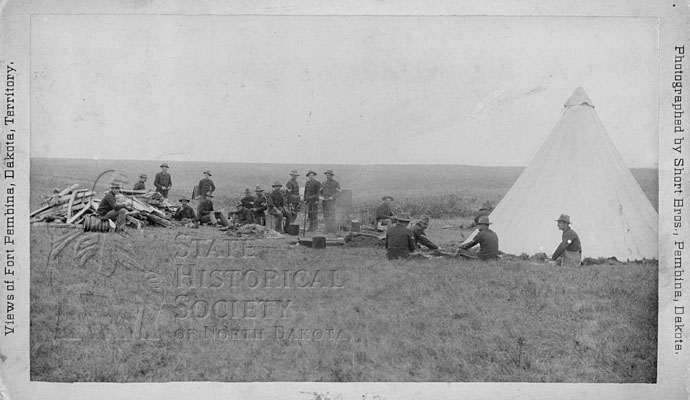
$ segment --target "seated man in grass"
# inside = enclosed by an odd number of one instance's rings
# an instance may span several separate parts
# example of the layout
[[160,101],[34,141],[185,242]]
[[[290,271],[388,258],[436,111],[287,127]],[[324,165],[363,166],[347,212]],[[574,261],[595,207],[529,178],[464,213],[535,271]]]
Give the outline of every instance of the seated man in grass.
[[392,196],[384,196],[382,199],[382,203],[376,208],[375,215],[375,221],[377,229],[378,230],[384,226],[388,226],[391,222],[391,219],[394,215],[391,206],[391,204],[394,200]]
[[429,216],[423,216],[415,225],[412,230],[417,247],[426,246],[428,249],[435,250],[440,248],[430,240],[426,235],[425,231],[429,225]]
[[214,226],[222,225],[226,227],[229,226],[229,222],[225,216],[221,211],[214,210],[214,207],[212,201],[213,197],[214,197],[212,193],[207,193],[204,199],[201,200],[197,208],[198,219],[201,224],[210,224]]
[[482,261],[498,259],[499,242],[496,233],[489,228],[490,223],[488,217],[484,216],[480,216],[477,222],[477,227],[479,231],[476,235],[473,240],[465,244],[461,245],[459,250],[457,251],[456,256],[467,256],[467,254],[462,251],[467,250],[478,244],[480,245],[480,249],[476,256]]
[[411,218],[401,215],[396,218],[396,224],[388,228],[385,239],[385,246],[387,250],[387,260],[404,259],[409,258],[411,253],[416,250],[416,246],[413,234],[411,230],[407,228]]
[[188,222],[196,220],[196,216],[193,208],[189,206],[190,200],[185,198],[180,199],[181,206],[176,212],[172,218],[178,221]]
[[581,266],[581,254],[582,252],[580,239],[575,231],[570,228],[570,215],[561,214],[557,222],[558,229],[562,231],[562,241],[552,255],[551,262],[563,266]]

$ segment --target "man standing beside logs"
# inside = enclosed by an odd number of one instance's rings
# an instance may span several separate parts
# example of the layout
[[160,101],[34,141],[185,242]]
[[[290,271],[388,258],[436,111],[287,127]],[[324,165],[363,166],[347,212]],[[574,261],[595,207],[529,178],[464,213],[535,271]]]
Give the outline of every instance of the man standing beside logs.
[[203,171],[204,178],[201,179],[198,185],[198,193],[201,200],[205,199],[206,195],[214,192],[216,188],[213,181],[209,178],[212,176],[210,170]]
[[156,191],[162,195],[163,197],[167,199],[169,191],[172,186],[172,182],[170,174],[167,172],[169,167],[167,163],[160,164],[162,171],[156,174],[154,182],[154,186],[156,187]]
[[145,183],[147,179],[147,175],[145,174],[141,174],[139,178],[139,181],[134,185],[133,190],[146,190],[145,185]]

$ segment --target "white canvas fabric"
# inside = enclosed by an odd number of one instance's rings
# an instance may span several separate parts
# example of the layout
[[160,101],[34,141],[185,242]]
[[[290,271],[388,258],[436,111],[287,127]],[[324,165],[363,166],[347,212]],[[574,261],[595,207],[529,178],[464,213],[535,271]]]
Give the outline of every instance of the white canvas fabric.
[[560,119],[521,175],[491,214],[492,229],[498,234],[501,251],[510,254],[532,254],[543,252],[550,256],[560,242],[562,232],[558,230],[555,220],[562,214],[570,215],[573,229],[580,237],[584,257],[615,257],[620,261],[645,259],[658,259],[658,214],[623,161],[607,134],[590,99],[582,88],[578,87],[566,103]]

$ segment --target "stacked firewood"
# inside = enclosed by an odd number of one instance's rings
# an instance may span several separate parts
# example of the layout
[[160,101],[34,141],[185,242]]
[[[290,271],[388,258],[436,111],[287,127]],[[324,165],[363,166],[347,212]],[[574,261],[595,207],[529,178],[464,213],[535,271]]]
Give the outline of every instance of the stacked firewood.
[[[54,190],[52,194],[44,197],[41,208],[30,213],[31,223],[45,223],[58,224],[64,226],[82,226],[85,230],[102,231],[102,227],[98,226],[95,219],[100,200],[95,197],[95,193],[88,189],[80,189],[78,184],[74,184],[60,191]],[[123,190],[116,197],[117,203],[125,206],[128,211],[127,216],[127,223],[138,229],[145,225],[155,225],[167,227],[172,227],[171,216],[175,209],[167,199],[161,197],[159,193],[142,191]]]

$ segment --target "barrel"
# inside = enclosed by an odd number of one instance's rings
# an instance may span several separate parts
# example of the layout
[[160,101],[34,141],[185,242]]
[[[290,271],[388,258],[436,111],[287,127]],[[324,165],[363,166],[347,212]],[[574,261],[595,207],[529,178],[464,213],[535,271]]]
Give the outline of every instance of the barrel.
[[312,239],[313,243],[312,248],[319,249],[325,249],[326,247],[326,237],[322,236],[314,236]]
[[361,227],[362,223],[359,221],[352,221],[352,223],[351,232],[355,232],[357,233],[361,232]]
[[89,232],[108,232],[110,228],[108,220],[103,220],[93,215],[89,216],[91,217],[85,219],[84,224],[84,231]]
[[297,236],[299,234],[300,226],[299,224],[289,224],[285,226],[285,233],[286,233],[293,236]]

